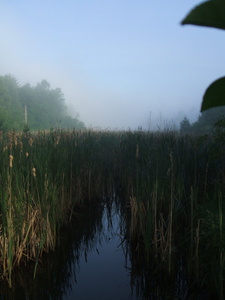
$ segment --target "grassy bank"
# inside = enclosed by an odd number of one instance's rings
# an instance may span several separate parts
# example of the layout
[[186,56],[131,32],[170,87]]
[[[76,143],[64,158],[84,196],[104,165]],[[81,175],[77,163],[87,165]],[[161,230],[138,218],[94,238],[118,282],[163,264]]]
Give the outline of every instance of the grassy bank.
[[[126,202],[129,228],[128,236],[136,255],[145,253],[146,260],[149,264],[153,256],[156,265],[161,267],[170,274],[175,273],[177,257],[183,252],[190,279],[195,277],[196,283],[203,273],[206,281],[222,295],[224,260],[224,224],[223,220],[224,204],[224,166],[222,137],[216,135],[209,137],[195,137],[187,135],[181,135],[176,132],[159,132],[155,133],[138,131],[133,132],[54,131],[47,133],[41,132],[33,134],[11,132],[0,137],[0,162],[2,167],[0,171],[1,189],[0,214],[1,225],[0,232],[0,247],[1,277],[10,279],[13,268],[30,260],[34,260],[37,264],[42,253],[53,250],[57,243],[57,236],[62,224],[70,220],[77,207],[97,199],[101,200],[105,196],[110,196],[115,192]],[[213,256],[215,261],[208,259]]]

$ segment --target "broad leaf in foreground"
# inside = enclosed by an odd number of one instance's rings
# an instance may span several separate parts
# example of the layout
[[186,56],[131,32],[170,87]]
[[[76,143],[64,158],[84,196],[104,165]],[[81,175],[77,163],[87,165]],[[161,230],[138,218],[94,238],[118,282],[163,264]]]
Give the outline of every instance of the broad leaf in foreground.
[[201,112],[214,107],[221,106],[225,105],[225,77],[223,77],[213,82],[207,89],[203,97],[203,101],[201,107]]
[[192,10],[189,13],[184,19],[181,23],[183,25],[187,24],[203,26],[209,27],[213,27],[225,30],[225,1],[223,0],[209,0],[197,6]]

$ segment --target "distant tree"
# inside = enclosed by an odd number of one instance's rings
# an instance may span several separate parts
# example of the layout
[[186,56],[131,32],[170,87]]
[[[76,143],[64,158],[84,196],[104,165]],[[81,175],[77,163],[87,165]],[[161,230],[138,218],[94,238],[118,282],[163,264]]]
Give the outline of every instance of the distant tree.
[[184,118],[180,123],[180,132],[183,133],[190,133],[191,129],[191,125],[190,122],[186,116]]
[[18,85],[16,80],[13,76],[9,75],[4,75],[6,76],[0,76],[0,122],[1,130],[17,129],[17,130],[22,128],[23,122],[23,109],[21,106],[19,99],[18,89]]
[[42,90],[49,91],[50,89],[50,83],[45,79],[43,79],[39,84],[38,82],[36,88]]
[[56,126],[56,122],[55,119],[53,122],[54,116],[53,118],[54,105],[51,95],[50,84],[45,80],[43,80],[39,83],[38,83],[34,89],[36,99],[37,103],[37,110],[38,111],[34,112],[36,121],[37,124],[40,129],[49,129]]
[[193,124],[192,125],[192,130],[195,132],[202,134],[206,134],[210,133],[214,130],[216,122],[222,118],[224,118],[225,116],[225,107],[223,106],[219,107],[212,108],[209,110],[204,111],[199,117],[197,121]]
[[35,129],[39,129],[37,118],[39,107],[38,109],[38,104],[37,97],[36,93],[33,87],[31,87],[29,83],[28,83],[23,86],[19,88],[19,99],[22,107],[25,108],[25,106],[27,107],[28,115],[28,121],[30,128]]
[[[21,130],[27,125],[30,130],[40,130],[54,128],[85,128],[84,123],[79,120],[79,113],[73,118],[68,116],[67,109],[65,102],[64,96],[60,88],[50,89],[50,85],[47,80],[43,80],[34,87],[31,87],[29,83],[28,83],[23,86],[18,86],[16,79],[12,76],[7,75],[3,76],[0,76],[0,130],[10,130],[12,129]],[[28,114],[28,123],[25,124],[25,116],[24,112],[26,106]]]
[[46,80],[42,80],[41,83],[38,83],[34,90],[38,105],[38,110],[36,114],[38,113],[38,118],[37,120],[38,126],[41,126],[41,128],[45,129],[58,127],[61,121],[66,115],[66,106],[64,96],[62,93],[60,88],[57,88],[53,90],[50,89],[50,85]]
[[67,116],[63,118],[61,124],[61,128],[66,129],[85,129],[85,124],[77,118],[72,118],[71,116]]

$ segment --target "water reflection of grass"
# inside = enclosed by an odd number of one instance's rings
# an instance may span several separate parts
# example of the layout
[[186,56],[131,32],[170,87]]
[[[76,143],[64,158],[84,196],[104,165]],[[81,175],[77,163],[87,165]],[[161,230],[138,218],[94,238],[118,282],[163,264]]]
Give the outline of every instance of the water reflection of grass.
[[55,299],[59,300],[64,298],[65,295],[69,293],[73,285],[76,281],[80,268],[80,261],[85,254],[88,258],[90,252],[96,249],[96,244],[104,240],[105,236],[102,231],[103,226],[102,221],[102,216],[104,209],[104,204],[93,203],[82,208],[76,209],[76,213],[73,217],[69,225],[63,226],[59,232],[57,246],[51,253],[43,254],[39,262],[38,269],[34,279],[33,275],[35,267],[35,262],[31,262],[25,266],[23,264],[19,267],[14,269],[12,276],[12,288],[8,290],[8,286],[1,282],[0,289],[0,299]]
[[218,294],[223,292],[224,251],[224,224],[223,220],[224,204],[224,162],[223,151],[219,151],[218,137],[194,137],[180,135],[176,132],[94,132],[90,131],[80,132],[74,131],[70,132],[54,131],[49,133],[25,134],[10,133],[1,137],[0,144],[1,153],[0,158],[1,165],[0,176],[2,186],[0,207],[1,219],[0,245],[1,275],[10,281],[13,268],[32,259],[37,265],[43,253],[53,250],[57,244],[57,237],[63,224],[69,221],[79,206],[85,205],[96,199],[100,199],[118,194],[127,206],[129,230],[127,234],[136,257],[144,255],[146,264],[151,265],[154,260],[154,266],[165,271],[170,277],[176,276],[180,255],[187,269],[189,285],[207,285],[209,290],[217,290]]

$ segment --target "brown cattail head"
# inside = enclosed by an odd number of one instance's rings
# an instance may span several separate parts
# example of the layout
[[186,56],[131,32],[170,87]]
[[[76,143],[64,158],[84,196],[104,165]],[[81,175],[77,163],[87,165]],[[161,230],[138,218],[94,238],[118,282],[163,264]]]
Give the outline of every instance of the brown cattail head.
[[32,174],[35,178],[36,176],[36,168],[32,168]]
[[60,137],[56,137],[56,139],[54,140],[54,144],[55,148],[59,143],[60,139]]
[[33,143],[33,139],[30,137],[29,142],[29,144],[32,148]]
[[13,155],[9,155],[9,165],[11,169],[13,165]]
[[9,147],[11,149],[12,149],[13,139],[13,132],[9,131],[11,132],[8,132],[7,137],[8,135]]

